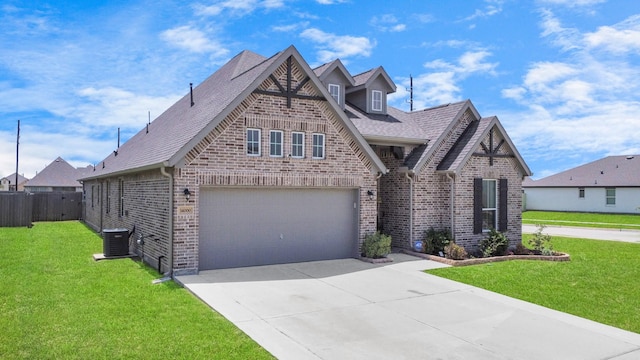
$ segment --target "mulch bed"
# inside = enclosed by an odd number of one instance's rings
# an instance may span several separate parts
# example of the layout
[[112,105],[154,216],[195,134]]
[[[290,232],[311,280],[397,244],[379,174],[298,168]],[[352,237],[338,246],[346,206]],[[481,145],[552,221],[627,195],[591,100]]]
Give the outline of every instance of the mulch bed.
[[455,260],[433,255],[403,249],[402,252],[406,254],[442,263],[453,266],[464,266],[488,263],[515,260],[530,260],[553,261],[570,261],[570,255],[565,253],[560,253],[556,255],[537,255],[533,254],[529,255],[511,255],[481,258],[476,258],[461,260]]

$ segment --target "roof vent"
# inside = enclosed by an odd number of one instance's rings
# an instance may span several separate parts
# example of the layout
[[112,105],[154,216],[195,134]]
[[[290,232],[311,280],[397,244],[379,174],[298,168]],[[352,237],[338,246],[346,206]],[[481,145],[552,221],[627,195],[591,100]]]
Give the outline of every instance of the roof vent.
[[195,103],[194,104],[193,95],[193,85],[194,84],[190,83],[190,97],[191,103],[190,101],[191,107],[193,107]]
[[626,159],[629,160],[633,159],[635,157],[631,155],[629,156],[627,156]]

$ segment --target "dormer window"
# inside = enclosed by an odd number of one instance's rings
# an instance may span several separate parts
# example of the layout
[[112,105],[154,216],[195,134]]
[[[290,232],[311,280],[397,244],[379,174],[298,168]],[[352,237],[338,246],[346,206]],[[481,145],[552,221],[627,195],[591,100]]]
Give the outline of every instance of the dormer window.
[[372,90],[372,100],[371,107],[372,111],[381,111],[383,110],[382,103],[382,91],[376,90]]
[[330,94],[335,100],[339,105],[340,103],[340,86],[336,84],[330,84],[329,83],[328,88]]

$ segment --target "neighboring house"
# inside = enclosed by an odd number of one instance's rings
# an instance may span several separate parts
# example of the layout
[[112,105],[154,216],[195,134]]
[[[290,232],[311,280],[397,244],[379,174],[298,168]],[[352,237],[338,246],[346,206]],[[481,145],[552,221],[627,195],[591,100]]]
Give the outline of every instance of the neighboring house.
[[92,169],[92,165],[85,168],[75,168],[63,159],[59,157],[48,165],[33,178],[26,183],[24,187],[25,191],[30,192],[43,192],[64,191],[81,192],[83,189],[82,184],[77,180],[88,174]]
[[610,156],[537,180],[526,179],[523,184],[526,210],[568,211],[581,212],[622,213],[638,213],[640,205],[640,155],[631,155],[627,156]]
[[[16,172],[6,177],[0,178],[0,191],[16,191],[16,185],[15,187],[16,179]],[[17,180],[18,182],[18,186],[17,191],[23,191],[25,183],[30,180],[23,176],[18,174]]]
[[133,247],[149,264],[179,273],[191,273],[208,269],[353,257],[357,257],[362,239],[380,228],[393,236],[394,246],[408,248],[430,227],[452,230],[458,242],[471,250],[491,227],[505,231],[513,246],[521,240],[521,182],[530,172],[496,117],[481,118],[469,100],[408,114],[387,105],[387,94],[395,92],[395,86],[382,67],[352,77],[339,59],[312,70],[293,46],[268,58],[244,50],[96,166],[94,172],[82,179],[86,195],[86,223],[94,229],[120,228],[135,229]]

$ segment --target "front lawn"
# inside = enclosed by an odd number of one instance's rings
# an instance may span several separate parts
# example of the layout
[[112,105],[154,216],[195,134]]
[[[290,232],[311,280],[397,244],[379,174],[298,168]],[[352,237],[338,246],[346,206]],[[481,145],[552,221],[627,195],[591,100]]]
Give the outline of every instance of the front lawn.
[[552,226],[568,226],[587,227],[640,230],[640,214],[614,214],[592,213],[563,212],[543,211],[533,211],[529,210],[522,213],[522,224],[540,224]]
[[261,359],[272,358],[270,354],[219,314],[213,311],[184,289],[172,282],[153,285],[152,280],[160,277],[155,270],[128,259],[95,262],[91,255],[102,252],[102,238],[78,222],[59,222],[55,223],[36,223],[33,228],[0,228],[0,335],[0,359]]
[[509,296],[634,332],[640,333],[640,312],[637,307],[640,293],[640,244],[570,238],[553,237],[554,250],[571,254],[571,262],[519,261],[511,261],[464,267],[455,267],[430,270],[426,272],[486,289]]

